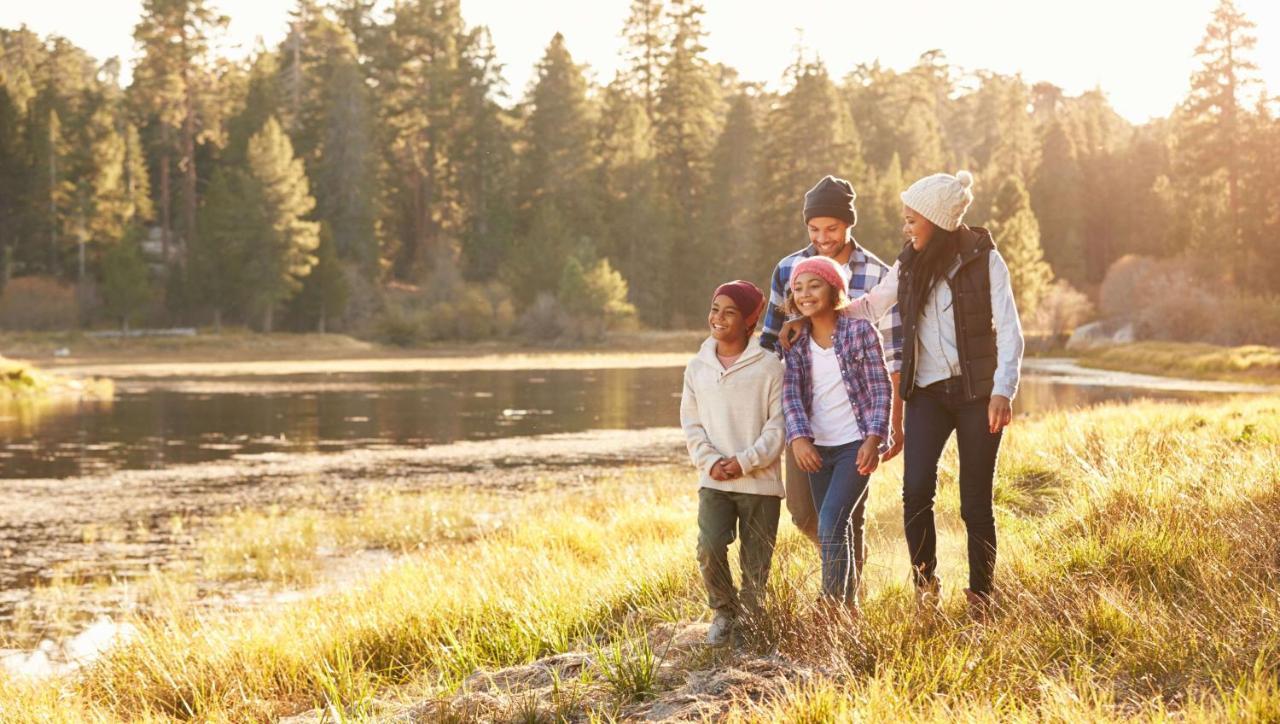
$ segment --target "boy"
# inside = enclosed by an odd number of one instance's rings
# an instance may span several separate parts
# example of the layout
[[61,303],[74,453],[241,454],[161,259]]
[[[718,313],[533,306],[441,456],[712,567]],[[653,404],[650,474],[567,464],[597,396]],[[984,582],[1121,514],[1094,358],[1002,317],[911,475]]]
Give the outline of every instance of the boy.
[[[710,335],[685,370],[680,419],[693,463],[700,473],[698,560],[714,617],[706,638],[709,645],[727,644],[740,616],[758,612],[772,558],[784,490],[779,461],[785,437],[782,397],[783,365],[776,355],[765,350],[751,337],[765,304],[762,292],[748,281],[735,281],[720,286],[713,295],[708,320]],[[735,537],[740,538],[741,591],[735,590],[726,550]]]

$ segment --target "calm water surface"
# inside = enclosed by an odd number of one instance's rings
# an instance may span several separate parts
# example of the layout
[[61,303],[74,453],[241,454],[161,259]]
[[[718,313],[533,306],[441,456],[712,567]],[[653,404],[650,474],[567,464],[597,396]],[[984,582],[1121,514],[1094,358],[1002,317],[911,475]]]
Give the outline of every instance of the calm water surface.
[[[64,478],[127,469],[163,468],[169,465],[227,459],[240,453],[332,451],[387,446],[410,446],[588,430],[677,426],[682,370],[678,368],[638,369],[392,373],[118,380],[116,400],[71,410],[0,410],[0,478]],[[1019,414],[1140,397],[1189,399],[1197,394],[1056,382],[1028,374],[1016,405]]]

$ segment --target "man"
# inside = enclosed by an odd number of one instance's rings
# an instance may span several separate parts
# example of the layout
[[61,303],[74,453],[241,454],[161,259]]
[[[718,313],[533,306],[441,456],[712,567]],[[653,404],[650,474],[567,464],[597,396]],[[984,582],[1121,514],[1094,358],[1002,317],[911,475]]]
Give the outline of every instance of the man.
[[[792,270],[801,260],[817,255],[829,257],[845,268],[849,279],[848,296],[857,299],[874,288],[889,270],[889,266],[857,243],[851,232],[856,223],[855,192],[849,181],[827,175],[805,194],[803,215],[811,243],[805,248],[788,255],[779,261],[772,275],[769,302],[760,341],[762,347],[779,352],[778,335],[786,319],[783,311]],[[892,445],[882,459],[888,461],[903,449],[903,403],[899,395],[899,375],[902,357],[902,327],[896,307],[878,324],[893,389],[891,420]],[[785,480],[786,506],[794,524],[812,540],[817,541],[817,517],[806,474],[796,465],[793,455],[787,451]],[[866,557],[860,533],[853,543],[859,572]]]

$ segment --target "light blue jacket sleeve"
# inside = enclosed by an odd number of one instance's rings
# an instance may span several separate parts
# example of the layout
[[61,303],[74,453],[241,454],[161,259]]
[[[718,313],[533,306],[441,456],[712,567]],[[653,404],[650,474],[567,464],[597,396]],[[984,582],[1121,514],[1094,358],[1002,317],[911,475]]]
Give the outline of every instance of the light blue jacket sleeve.
[[1021,364],[1024,351],[1024,338],[1013,294],[1009,269],[998,251],[992,250],[989,254],[989,265],[992,317],[996,332],[997,354],[997,365],[994,375],[993,394],[1004,396],[1012,400],[1016,395],[1019,386]]
[[880,282],[865,294],[854,300],[840,312],[845,316],[857,319],[863,319],[878,327],[883,319],[897,303],[898,277],[899,263],[895,262]]

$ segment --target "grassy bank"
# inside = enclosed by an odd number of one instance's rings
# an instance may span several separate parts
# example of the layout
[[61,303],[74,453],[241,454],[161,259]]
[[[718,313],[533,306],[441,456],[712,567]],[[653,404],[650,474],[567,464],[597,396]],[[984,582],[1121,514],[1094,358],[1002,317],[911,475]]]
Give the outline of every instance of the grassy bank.
[[1260,346],[1226,347],[1203,344],[1156,342],[1142,342],[1130,344],[1098,348],[1080,353],[1079,364],[1102,369],[1196,379],[1253,382],[1263,384],[1280,384],[1280,348]]
[[[442,519],[404,499],[372,503],[379,525],[365,538],[317,512],[295,511],[227,517],[205,543],[211,563],[247,560],[236,575],[286,579],[324,538],[411,551],[403,562],[350,590],[245,614],[213,614],[178,604],[141,621],[142,636],[71,682],[2,683],[3,720],[265,720],[322,706],[356,719],[431,699],[449,702],[472,671],[525,664],[559,652],[586,651],[594,660],[573,683],[557,682],[545,697],[514,689],[469,702],[466,717],[532,721],[584,709],[604,718],[636,715],[689,682],[716,671],[802,665],[808,676],[754,692],[714,689],[715,714],[739,721],[827,721],[839,719],[1088,720],[1274,720],[1280,716],[1280,590],[1275,582],[1280,564],[1280,398],[1267,397],[1203,405],[1144,403],[1047,416],[1011,430],[1001,460],[996,506],[1001,533],[1001,612],[990,627],[976,627],[963,615],[963,530],[958,521],[953,451],[944,460],[938,510],[946,603],[941,617],[919,619],[906,589],[896,461],[873,478],[866,620],[858,626],[835,623],[813,612],[817,563],[811,547],[784,526],[766,614],[738,652],[667,657],[644,633],[704,616],[693,556],[695,500],[687,471],[668,468],[625,470],[568,490],[476,498],[470,508],[507,516],[491,526],[478,525],[475,512],[422,526],[411,536],[394,536],[396,509],[409,521]],[[284,531],[278,541],[247,550],[233,545],[268,530]],[[432,541],[415,553],[410,537]],[[451,538],[440,530],[472,531]]]
[[94,379],[68,379],[60,375],[48,372],[26,362],[0,357],[0,404],[35,402],[63,399],[110,399],[114,390],[110,380]]

